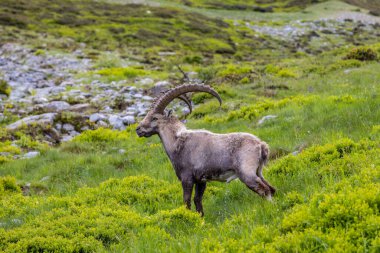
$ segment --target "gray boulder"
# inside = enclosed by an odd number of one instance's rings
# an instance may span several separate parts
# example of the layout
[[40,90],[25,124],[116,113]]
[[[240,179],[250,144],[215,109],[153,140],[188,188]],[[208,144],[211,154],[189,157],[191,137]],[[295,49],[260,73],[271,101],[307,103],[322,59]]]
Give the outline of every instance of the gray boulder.
[[28,159],[33,158],[41,154],[39,153],[41,152],[35,151],[31,151],[27,153],[22,156],[23,159]]
[[127,125],[130,125],[135,123],[136,122],[134,116],[126,116],[122,118],[123,123]]
[[258,121],[258,125],[261,125],[265,122],[271,119],[277,118],[277,116],[275,115],[268,115],[263,117]]
[[66,110],[67,110],[70,108],[70,104],[64,101],[52,101],[52,102],[45,104],[39,106],[39,108],[43,110],[45,112],[60,112]]
[[95,123],[99,121],[100,120],[106,120],[107,118],[104,114],[96,113],[93,114],[89,116],[91,117],[89,118],[90,122],[95,122]]
[[113,129],[120,130],[124,130],[126,128],[123,122],[123,120],[120,116],[116,115],[111,115],[108,120],[110,124],[113,128]]
[[68,123],[65,123],[64,125],[63,123],[62,130],[64,130],[65,132],[69,132],[75,130],[75,127],[72,125]]
[[14,131],[19,129],[23,127],[27,127],[33,125],[39,126],[42,127],[52,126],[57,115],[57,113],[44,113],[46,114],[35,115],[26,117],[11,124],[6,127],[6,129],[10,131]]

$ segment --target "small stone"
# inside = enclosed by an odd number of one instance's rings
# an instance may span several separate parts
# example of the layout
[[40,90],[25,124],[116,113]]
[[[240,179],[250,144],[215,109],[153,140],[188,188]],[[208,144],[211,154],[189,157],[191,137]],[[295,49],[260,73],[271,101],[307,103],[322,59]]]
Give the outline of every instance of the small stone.
[[97,126],[100,127],[108,127],[108,124],[105,122],[101,120],[97,122]]
[[39,153],[41,152],[35,151],[31,151],[27,153],[22,156],[22,158],[27,159],[33,158],[41,154]]
[[92,122],[96,122],[95,123],[99,121],[100,120],[105,120],[107,117],[105,115],[97,113],[95,113],[91,115],[89,119],[91,123]]
[[61,123],[57,123],[56,122],[55,127],[58,131],[61,131],[62,127],[62,124]]
[[41,179],[40,178],[40,182],[46,181],[50,179],[50,176],[46,176]]
[[150,85],[154,83],[153,79],[149,78],[143,78],[145,79],[141,79],[138,83],[144,86],[146,85]]
[[120,116],[116,115],[111,115],[108,120],[109,120],[110,125],[114,126],[113,127],[113,129],[120,130],[124,130],[125,128],[125,124],[124,126],[123,120]]
[[61,139],[61,142],[67,142],[72,140],[73,138],[73,136],[67,135],[63,135]]
[[51,125],[53,125],[55,119],[57,115],[56,113],[44,113],[46,114],[36,115],[30,116],[17,121],[11,124],[6,127],[9,131],[14,131],[25,126],[35,125],[43,127]]
[[190,113],[190,109],[186,107],[182,109],[182,113],[185,115],[191,114]]
[[110,106],[106,106],[102,109],[104,110],[101,110],[101,112],[106,113],[112,113],[113,111],[113,110]]
[[32,102],[35,104],[40,104],[47,103],[48,101],[48,99],[44,97],[36,97],[38,96],[32,98]]
[[66,110],[70,108],[70,104],[66,102],[62,101],[52,101],[54,102],[49,102],[51,103],[41,105],[41,109],[46,112],[60,112]]
[[75,128],[72,124],[66,123],[64,124],[63,124],[62,128],[64,131],[69,132],[75,130]]
[[83,131],[89,130],[89,126],[83,126],[83,128],[82,126],[80,130]]
[[142,99],[146,101],[151,101],[154,99],[152,97],[148,96],[142,96]]
[[70,111],[82,113],[88,111],[95,109],[93,106],[87,103],[85,104],[80,104],[72,105],[69,109]]
[[70,131],[69,135],[73,137],[74,137],[80,134],[80,133],[74,130],[72,131]]
[[126,116],[122,118],[123,123],[127,125],[130,125],[135,123],[136,122],[134,116]]
[[264,123],[266,121],[274,118],[278,118],[277,117],[276,115],[268,115],[263,117],[258,121],[258,125],[260,125]]
[[125,154],[126,152],[126,150],[124,149],[120,149],[118,150],[119,154]]

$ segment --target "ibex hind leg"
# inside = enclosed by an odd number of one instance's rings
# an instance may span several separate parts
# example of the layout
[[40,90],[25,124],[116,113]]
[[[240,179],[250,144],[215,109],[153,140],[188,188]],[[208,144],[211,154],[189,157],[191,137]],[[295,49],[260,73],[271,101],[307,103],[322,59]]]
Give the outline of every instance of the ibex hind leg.
[[276,189],[269,184],[264,178],[262,174],[263,166],[264,168],[264,163],[260,163],[260,164],[257,170],[257,176],[261,179],[263,183],[267,185],[270,189],[272,197],[275,194],[276,190]]
[[238,176],[241,181],[246,184],[247,187],[255,192],[261,196],[266,198],[270,200],[272,195],[271,190],[271,188],[266,184],[263,181],[257,174],[258,163],[256,162],[246,162],[244,163],[243,163],[239,170]]
[[264,178],[262,174],[262,171],[268,160],[269,154],[269,148],[267,144],[265,143],[261,143],[260,147],[260,151],[259,162],[257,170],[257,176],[260,177],[263,182],[264,183],[270,188],[272,196],[275,194],[276,190],[276,189],[269,184]]

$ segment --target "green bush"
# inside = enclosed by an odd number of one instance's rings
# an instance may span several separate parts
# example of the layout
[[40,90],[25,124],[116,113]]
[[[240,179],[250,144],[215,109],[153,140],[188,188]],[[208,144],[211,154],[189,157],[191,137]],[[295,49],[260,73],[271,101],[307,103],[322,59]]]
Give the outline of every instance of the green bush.
[[9,96],[11,92],[11,88],[7,82],[3,80],[0,80],[0,94],[3,94]]
[[14,177],[8,176],[4,176],[6,177],[0,177],[0,197],[6,194],[13,193],[20,193],[21,191],[20,187],[16,184],[16,180]]
[[75,142],[91,142],[98,143],[107,142],[126,141],[130,138],[128,132],[124,131],[119,131],[108,129],[103,128],[99,128],[95,130],[87,130],[83,132],[79,135],[74,137],[72,141]]
[[372,48],[366,47],[359,47],[351,50],[344,58],[345,59],[352,59],[362,61],[369,61],[376,60],[377,58],[377,54]]
[[102,69],[97,71],[97,74],[99,74],[103,76],[107,76],[120,79],[121,78],[133,78],[139,76],[143,76],[147,74],[148,72],[143,69],[139,68],[131,67],[119,68],[121,67],[118,67],[114,68],[108,68]]
[[[375,152],[370,150],[376,150],[377,141],[363,141],[356,143],[349,139],[340,139],[335,142],[321,146],[311,147],[302,151],[301,153],[296,156],[290,154],[281,159],[270,168],[270,173],[280,174],[284,174],[288,175],[298,173],[301,171],[310,170],[319,170],[322,172],[334,172],[329,169],[333,163],[332,169],[336,171],[341,168],[345,169],[347,171],[350,167],[346,167],[353,158],[355,162],[365,158],[359,154],[367,152],[366,156]],[[359,170],[353,166],[354,171]],[[321,172],[321,176],[325,175]]]

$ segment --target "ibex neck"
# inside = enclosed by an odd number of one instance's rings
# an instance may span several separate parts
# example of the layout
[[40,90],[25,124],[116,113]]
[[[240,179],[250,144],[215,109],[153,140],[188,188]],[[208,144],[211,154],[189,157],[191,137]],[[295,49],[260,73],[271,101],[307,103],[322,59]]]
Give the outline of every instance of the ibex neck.
[[184,125],[180,122],[174,122],[164,126],[160,129],[159,134],[161,140],[164,146],[166,152],[170,159],[172,160],[172,159],[177,148],[178,133],[186,129],[185,125]]

